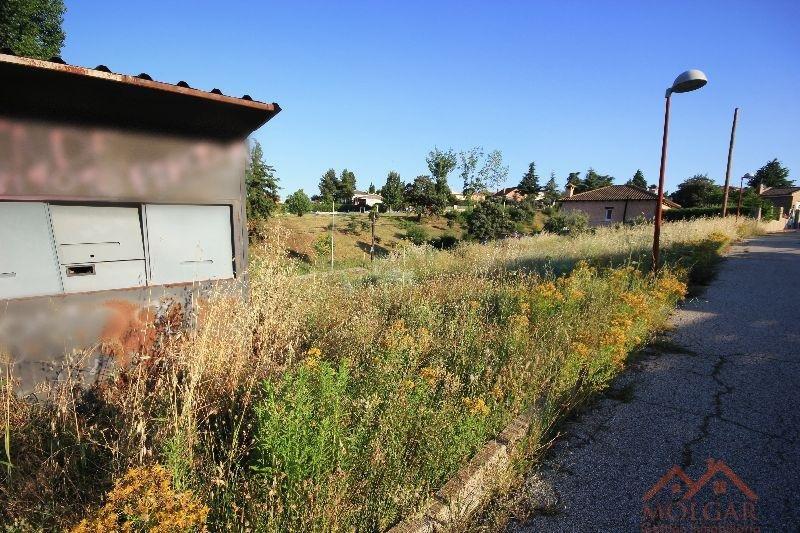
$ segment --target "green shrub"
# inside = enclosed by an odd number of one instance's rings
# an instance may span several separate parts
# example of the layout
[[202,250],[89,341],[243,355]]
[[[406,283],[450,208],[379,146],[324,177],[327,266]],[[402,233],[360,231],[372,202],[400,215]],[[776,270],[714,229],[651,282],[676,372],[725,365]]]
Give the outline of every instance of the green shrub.
[[468,216],[467,221],[467,230],[470,237],[478,241],[483,242],[491,240],[500,239],[510,236],[515,230],[511,212],[514,208],[503,206],[499,201],[488,199],[476,205]]
[[416,245],[420,245],[424,244],[428,241],[429,237],[427,230],[423,227],[417,224],[411,223],[407,223],[405,238],[411,242]]
[[588,216],[585,212],[579,211],[570,211],[566,213],[559,211],[552,214],[545,224],[543,229],[550,233],[575,235],[584,233],[589,230],[588,220]]

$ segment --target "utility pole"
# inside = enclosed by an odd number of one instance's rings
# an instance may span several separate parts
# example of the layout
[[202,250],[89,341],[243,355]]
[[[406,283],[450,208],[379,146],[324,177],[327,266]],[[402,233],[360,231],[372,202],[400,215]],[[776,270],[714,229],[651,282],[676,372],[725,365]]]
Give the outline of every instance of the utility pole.
[[335,227],[335,200],[332,200],[332,220],[330,238],[330,251],[331,255],[330,260],[330,267],[333,271],[334,263],[334,244],[333,235]]
[[727,216],[727,209],[729,194],[729,186],[732,161],[732,157],[734,146],[736,126],[737,126],[739,108],[736,106],[734,113],[729,145],[724,191],[722,211],[722,215],[723,217]]
[[375,206],[370,213],[371,225],[371,235],[370,258],[370,262],[374,261],[375,241],[375,227],[377,215],[377,207]]

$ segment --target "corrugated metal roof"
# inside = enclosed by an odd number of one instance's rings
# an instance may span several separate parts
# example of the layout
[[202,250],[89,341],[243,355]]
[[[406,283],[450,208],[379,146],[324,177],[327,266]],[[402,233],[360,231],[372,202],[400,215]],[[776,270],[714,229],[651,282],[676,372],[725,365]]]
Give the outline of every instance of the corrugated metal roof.
[[[576,194],[570,197],[562,197],[559,201],[609,201],[632,200],[657,200],[658,195],[647,190],[631,185],[612,185]],[[664,204],[674,208],[680,207],[680,205],[664,197]]]
[[155,81],[146,73],[133,76],[113,72],[105,65],[89,68],[66,64],[59,56],[47,61],[13,55],[5,48],[0,55],[0,113],[25,116],[46,120],[93,123],[98,122],[116,127],[133,128],[215,137],[244,137],[265,123],[281,110],[278,104],[255,101],[247,94],[240,98],[225,95],[217,88],[207,91],[192,88],[184,81],[174,84]]
[[799,191],[800,191],[800,187],[785,187],[781,188],[770,188],[765,190],[760,196],[769,197],[789,196]]

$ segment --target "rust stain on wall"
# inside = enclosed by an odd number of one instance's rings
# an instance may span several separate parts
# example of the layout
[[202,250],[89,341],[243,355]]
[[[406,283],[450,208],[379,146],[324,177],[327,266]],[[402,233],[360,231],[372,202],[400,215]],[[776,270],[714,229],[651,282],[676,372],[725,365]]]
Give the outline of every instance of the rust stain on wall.
[[100,339],[102,352],[115,358],[117,363],[124,366],[129,363],[131,355],[138,353],[148,353],[156,341],[156,315],[154,309],[150,307],[142,307],[133,302],[125,300],[109,300],[102,305],[111,311],[101,332]]

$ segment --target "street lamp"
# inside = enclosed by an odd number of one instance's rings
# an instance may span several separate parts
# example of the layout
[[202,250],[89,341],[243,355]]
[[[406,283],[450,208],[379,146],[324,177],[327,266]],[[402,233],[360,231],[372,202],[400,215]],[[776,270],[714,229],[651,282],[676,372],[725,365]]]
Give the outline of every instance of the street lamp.
[[677,77],[670,88],[666,89],[665,100],[665,114],[663,132],[661,158],[658,191],[658,198],[655,215],[654,224],[653,257],[653,271],[657,273],[659,261],[659,245],[664,196],[664,186],[669,120],[671,97],[673,93],[683,93],[693,91],[702,87],[707,84],[707,77],[701,70],[692,69],[684,72]]
[[737,207],[736,216],[736,221],[738,222],[742,205],[743,189],[743,184],[746,179],[749,183],[754,177],[749,173],[747,173],[741,177],[740,182],[740,187]]

